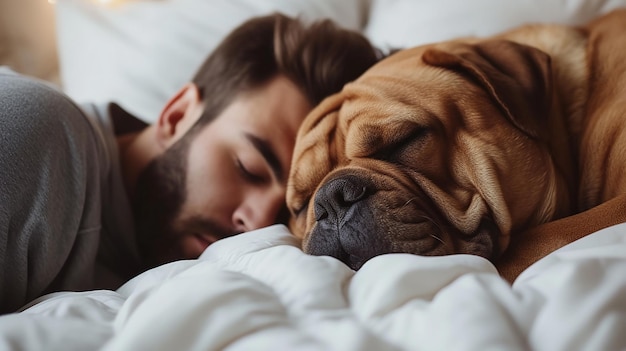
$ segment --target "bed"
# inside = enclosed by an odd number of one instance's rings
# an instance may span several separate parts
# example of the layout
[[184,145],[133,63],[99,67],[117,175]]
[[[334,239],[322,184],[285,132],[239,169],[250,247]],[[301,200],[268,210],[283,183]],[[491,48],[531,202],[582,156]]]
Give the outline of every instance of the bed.
[[0,348],[27,350],[337,350],[345,351],[422,350],[618,350],[626,348],[626,273],[626,223],[598,232],[553,253],[525,271],[512,286],[500,278],[492,264],[477,256],[463,255],[428,257],[405,254],[388,254],[371,259],[356,274],[336,259],[305,255],[285,226],[277,225],[223,240],[211,246],[198,260],[178,261],[150,270],[131,280],[116,291],[61,292],[42,297],[21,313],[0,317]]
[[[356,273],[334,258],[305,255],[285,225],[276,225],[219,241],[208,248],[199,259],[173,262],[142,273],[116,290],[53,293],[37,299],[15,314],[0,316],[0,349],[15,350],[474,350],[626,350],[626,223],[601,230],[554,252],[525,270],[512,285],[501,278],[490,261],[471,255],[428,257],[393,253],[373,258]],[[384,50],[468,35],[488,35],[527,22],[583,23],[616,7],[626,6],[626,0],[520,0],[516,1],[482,0],[417,1],[413,0],[121,0],[107,4],[94,0],[56,0],[55,13],[58,68],[48,77],[78,101],[117,101],[150,123],[168,96],[177,90],[229,29],[251,16],[277,11],[312,19],[330,17],[345,27],[361,31]],[[28,62],[18,67],[28,71]]]

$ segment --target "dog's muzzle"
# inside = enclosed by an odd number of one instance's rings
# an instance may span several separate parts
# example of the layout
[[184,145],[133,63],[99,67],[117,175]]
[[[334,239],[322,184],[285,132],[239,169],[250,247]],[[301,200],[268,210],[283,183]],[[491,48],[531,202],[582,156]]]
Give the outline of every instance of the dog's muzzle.
[[366,179],[350,174],[337,177],[328,181],[318,190],[314,200],[314,210],[316,223],[305,246],[305,251],[310,254],[332,256],[339,259],[355,270],[359,269],[366,261],[375,256],[389,252],[389,244],[381,238],[383,232],[379,226],[368,200],[375,190],[372,184]]

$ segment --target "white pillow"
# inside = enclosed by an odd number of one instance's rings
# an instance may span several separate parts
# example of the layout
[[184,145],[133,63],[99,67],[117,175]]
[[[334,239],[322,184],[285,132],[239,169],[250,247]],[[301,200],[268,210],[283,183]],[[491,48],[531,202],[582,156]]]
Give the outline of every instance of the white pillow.
[[277,11],[294,16],[298,15],[307,20],[330,18],[348,29],[362,30],[366,21],[369,0],[121,0],[117,0],[110,6],[101,5],[95,0],[56,0],[57,36],[61,82],[66,93],[79,102],[117,102],[132,113],[150,123],[156,120],[167,99],[191,79],[196,70],[210,52],[228,32],[248,18]]
[[582,24],[601,14],[613,9],[626,6],[626,0],[429,0],[372,0],[369,21],[365,29],[365,33],[375,45],[384,50],[407,47],[465,36],[484,36],[491,35],[522,24],[532,22],[550,22],[574,25]]

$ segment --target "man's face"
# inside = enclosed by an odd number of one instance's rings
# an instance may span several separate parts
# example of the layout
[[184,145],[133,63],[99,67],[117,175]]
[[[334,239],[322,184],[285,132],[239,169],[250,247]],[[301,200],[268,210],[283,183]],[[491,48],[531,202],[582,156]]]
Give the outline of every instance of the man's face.
[[158,157],[142,172],[137,185],[137,199],[135,206],[138,242],[143,256],[149,265],[155,265],[179,259],[197,258],[212,242],[225,237],[274,224],[284,205],[286,185],[297,128],[311,108],[305,97],[293,83],[284,77],[278,77],[259,89],[240,95],[214,120],[189,137],[184,136]]

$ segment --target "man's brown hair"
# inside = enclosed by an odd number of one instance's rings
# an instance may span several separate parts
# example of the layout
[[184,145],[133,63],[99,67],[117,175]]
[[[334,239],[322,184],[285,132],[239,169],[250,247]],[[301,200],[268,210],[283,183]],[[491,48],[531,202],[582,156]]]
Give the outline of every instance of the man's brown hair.
[[199,89],[205,108],[204,113],[193,128],[197,130],[217,116],[241,93],[259,87],[278,75],[283,74],[294,83],[314,106],[330,95],[341,90],[344,84],[355,79],[379,59],[380,54],[361,33],[341,28],[328,19],[314,22],[307,26],[302,20],[277,13],[270,15],[251,19],[239,26],[226,37],[201,66],[192,81]]

